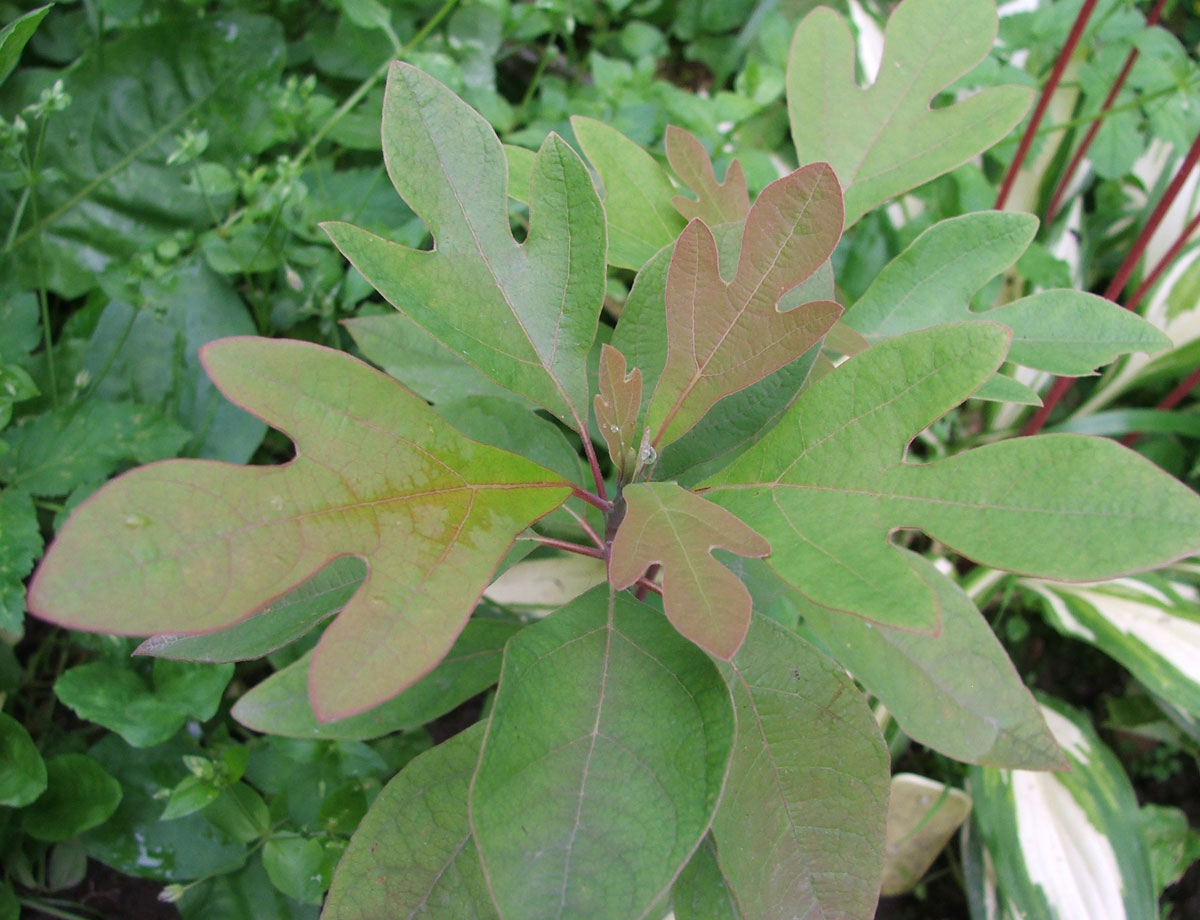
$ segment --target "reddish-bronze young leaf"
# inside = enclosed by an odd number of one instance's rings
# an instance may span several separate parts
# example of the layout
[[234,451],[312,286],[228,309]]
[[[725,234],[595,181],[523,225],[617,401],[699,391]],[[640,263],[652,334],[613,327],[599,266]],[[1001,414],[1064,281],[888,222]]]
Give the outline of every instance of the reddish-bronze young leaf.
[[340,556],[358,555],[368,563],[367,578],[319,641],[308,682],[315,712],[324,720],[343,718],[388,700],[431,670],[451,646],[516,534],[563,502],[571,488],[559,476],[525,459],[462,437],[419,398],[386,376],[348,355],[308,343],[247,338],[213,342],[201,352],[209,375],[226,396],[295,439],[296,459],[279,467],[246,467],[207,461],[173,460],[142,467],[114,480],[77,509],[42,562],[29,591],[29,608],[39,616],[69,627],[125,634],[198,633],[230,626],[297,585]]
[[738,651],[750,623],[752,599],[741,579],[710,555],[717,546],[743,556],[762,557],[771,553],[770,543],[732,514],[671,482],[633,484],[625,489],[626,512],[612,544],[609,569],[612,585],[622,589],[631,586],[652,563],[663,565],[664,612],[681,634],[714,656],[728,660]]
[[633,468],[634,455],[640,443],[640,436],[636,428],[642,400],[642,378],[640,370],[635,368],[626,375],[627,364],[623,353],[607,344],[602,345],[599,372],[599,392],[594,398],[594,407],[598,426],[608,447],[610,456],[624,482]]
[[740,162],[735,159],[730,163],[723,183],[717,181],[712,163],[706,149],[696,137],[683,129],[670,125],[666,129],[665,143],[668,160],[675,173],[695,194],[698,201],[679,194],[672,199],[672,204],[687,220],[700,219],[712,227],[721,223],[742,221],[748,216],[750,205],[746,180]]
[[745,388],[800,356],[819,340],[840,316],[841,306],[830,301],[814,301],[781,314],[777,307],[783,296],[813,274],[829,258],[841,235],[843,214],[840,188],[835,174],[826,163],[809,164],[766,187],[747,216],[736,275],[728,284],[720,275],[717,245],[707,225],[694,219],[677,240],[668,273],[666,295],[668,358],[650,404],[648,419],[654,445],[660,448],[684,435],[719,399]]

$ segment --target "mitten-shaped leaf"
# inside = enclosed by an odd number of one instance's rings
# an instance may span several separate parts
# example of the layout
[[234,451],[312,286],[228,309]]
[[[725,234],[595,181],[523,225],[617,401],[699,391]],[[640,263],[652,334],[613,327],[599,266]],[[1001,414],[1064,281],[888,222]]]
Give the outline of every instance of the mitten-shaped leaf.
[[874,915],[883,867],[889,767],[887,749],[865,699],[842,669],[795,634],[763,616],[755,616],[743,646],[731,664],[720,664],[733,693],[738,729],[727,789],[712,825],[720,867],[745,920],[791,920],[799,916],[867,920]]
[[1108,440],[1062,435],[1004,441],[930,463],[906,461],[906,446],[922,429],[972,394],[997,368],[1007,353],[1008,330],[989,322],[943,326],[883,341],[849,360],[805,391],[774,430],[725,470],[706,481],[706,497],[728,508],[772,543],[771,567],[815,603],[905,628],[936,632],[940,606],[935,592],[887,537],[897,528],[917,527],[967,556],[992,567],[1071,580],[1098,579],[1157,566],[1200,550],[1200,498],[1144,458]]
[[684,435],[719,399],[745,388],[802,355],[825,334],[841,314],[841,306],[830,301],[815,301],[781,313],[777,306],[785,294],[811,276],[833,252],[842,230],[842,202],[837,180],[829,166],[820,162],[800,169],[766,187],[746,219],[736,274],[727,284],[720,274],[717,244],[706,224],[694,219],[676,242],[667,278],[666,297],[668,357],[649,407],[648,421],[654,445],[660,448]]
[[611,582],[618,590],[630,587],[654,562],[663,565],[664,610],[680,633],[717,658],[730,659],[740,646],[750,622],[752,602],[749,592],[736,575],[712,557],[711,551],[719,546],[743,556],[762,557],[771,551],[765,540],[728,511],[672,483],[641,483],[628,486],[622,494],[628,506],[612,544],[609,568]]
[[695,200],[679,194],[672,199],[673,205],[686,220],[700,219],[710,226],[728,222],[737,222],[745,219],[750,209],[746,179],[739,161],[733,160],[729,165],[724,182],[718,182],[708,152],[696,137],[683,129],[670,125],[666,128],[665,143],[668,161],[677,175],[697,195]]
[[955,168],[998,142],[1020,121],[1032,101],[1032,90],[1011,85],[988,89],[956,104],[930,110],[930,101],[975,66],[990,52],[998,29],[994,0],[907,0],[896,8],[888,22],[883,59],[875,83],[865,90],[856,85],[854,40],[846,21],[830,8],[818,8],[805,17],[794,35],[789,55],[786,80],[792,135],[800,162],[828,161],[836,171],[846,194],[846,224],[851,225],[876,205]]
[[630,597],[601,585],[515,636],[507,646],[498,689],[471,794],[471,820],[489,884],[503,916],[536,919],[620,920],[644,916],[667,890],[708,829],[724,783],[735,733],[730,695],[712,660],[677,634],[660,614]]
[[331,223],[324,226],[336,245],[385,298],[441,342],[505,387],[527,397],[582,431],[588,408],[586,358],[595,334],[605,287],[605,230],[603,209],[584,164],[561,138],[551,134],[537,155],[531,182],[531,227],[524,245],[514,241],[508,223],[507,161],[499,141],[488,123],[438,81],[405,63],[391,68],[384,102],[383,149],[389,175],[398,192],[429,227],[436,245],[432,252],[411,250],[348,224]]
[[352,715],[394,696],[433,668],[450,647],[515,535],[562,502],[571,490],[562,478],[520,457],[466,439],[441,420],[424,402],[378,371],[342,353],[306,343],[242,338],[214,342],[202,351],[209,375],[226,396],[295,439],[297,458],[279,467],[243,467],[207,461],[168,461],[137,469],[111,482],[75,512],[44,559],[30,589],[30,608],[38,615],[69,627],[127,634],[212,631],[233,624],[305,580],[339,556],[360,555],[368,564],[367,578],[317,644],[309,677],[314,710],[324,720]]
[[642,378],[640,370],[634,369],[626,375],[626,359],[618,349],[602,344],[599,372],[599,392],[594,398],[594,407],[598,426],[609,450],[610,457],[622,481],[626,481],[634,468],[636,451],[640,448],[641,434],[636,427],[641,408],[642,392]]

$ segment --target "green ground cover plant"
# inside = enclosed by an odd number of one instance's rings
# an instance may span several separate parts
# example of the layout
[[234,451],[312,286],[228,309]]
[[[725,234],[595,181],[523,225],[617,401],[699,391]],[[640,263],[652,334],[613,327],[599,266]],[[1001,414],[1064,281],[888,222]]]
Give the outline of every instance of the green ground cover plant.
[[[1128,2],[1048,4],[998,22],[992,0],[906,0],[889,10],[802,4],[384,4],[345,1],[324,9],[112,10],[111,37],[86,50],[87,20],[34,10],[0,36],[9,165],[2,361],[8,396],[0,445],[0,626],[18,637],[26,612],[72,630],[47,634],[24,664],[4,645],[0,674],[20,719],[2,714],[3,918],[25,907],[70,911],[51,895],[84,877],[88,858],[162,883],[185,917],[710,917],[875,916],[879,895],[910,891],[973,808],[954,867],[972,914],[1148,917],[1200,850],[1184,811],[1138,807],[1125,764],[1106,748],[1088,713],[1038,690],[1031,621],[1111,655],[1132,678],[1109,698],[1107,728],[1184,759],[1200,739],[1195,555],[1200,549],[1188,412],[1107,405],[1140,387],[1151,404],[1194,368],[1191,230],[1147,256],[1196,159],[1195,66],[1179,42]],[[1063,182],[1076,126],[1099,124],[1090,190]],[[1128,184],[1152,137],[1175,145],[1180,167]],[[662,76],[690,58],[724,91],[697,94]],[[13,68],[26,44],[48,60],[79,59],[69,70]],[[1013,51],[1053,69],[1038,93]],[[931,782],[895,770],[916,744]],[[185,53],[167,38],[186,20],[197,27]],[[506,53],[528,88],[500,85]],[[881,40],[877,75],[863,75],[871,36]],[[310,60],[322,79],[297,78],[295,60]],[[1118,105],[1126,78],[1137,104]]]

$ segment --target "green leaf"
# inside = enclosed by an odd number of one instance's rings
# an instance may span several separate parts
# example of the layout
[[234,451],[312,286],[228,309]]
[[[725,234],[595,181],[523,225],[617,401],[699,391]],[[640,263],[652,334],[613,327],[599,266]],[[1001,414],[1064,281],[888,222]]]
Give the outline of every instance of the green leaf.
[[1163,410],[1127,408],[1092,413],[1074,416],[1048,429],[1048,433],[1072,433],[1111,437],[1119,437],[1134,432],[1149,434],[1176,434],[1195,439],[1200,439],[1200,415],[1193,412],[1183,412],[1176,410]]
[[1060,289],[1044,291],[986,311],[971,311],[969,302],[976,291],[1020,256],[1036,231],[1037,221],[1030,215],[993,212],[974,213],[944,220],[929,228],[881,271],[864,295],[846,312],[845,321],[872,341],[942,324],[973,320],[1000,322],[1014,331],[1008,360],[1059,375],[1082,376],[1131,351],[1154,352],[1170,346],[1170,339],[1150,323],[1104,298],[1076,290]]
[[594,408],[597,425],[607,445],[610,457],[621,481],[629,481],[636,467],[641,443],[641,433],[637,430],[642,401],[642,372],[635,368],[626,374],[626,358],[616,349],[605,343],[601,350],[598,386],[599,391],[594,398]]
[[244,782],[237,782],[223,788],[216,799],[206,805],[200,813],[205,820],[233,839],[242,843],[252,843],[270,833],[271,822],[267,805],[258,792]]
[[135,470],[114,481],[77,510],[45,557],[30,591],[30,607],[46,618],[78,628],[131,633],[214,630],[233,624],[343,555],[358,555],[368,562],[368,578],[322,637],[313,658],[310,687],[314,708],[322,719],[344,718],[386,701],[428,672],[447,652],[515,535],[565,500],[570,488],[552,473],[521,458],[461,438],[420,399],[350,356],[306,343],[243,338],[210,344],[203,353],[211,377],[227,396],[295,438],[298,457],[286,466],[244,468],[202,461],[176,461]]
[[913,891],[954,834],[969,816],[972,804],[970,797],[960,790],[930,779],[912,774],[896,774],[891,781],[887,827],[888,850],[881,893],[885,896],[895,896]]
[[32,570],[42,548],[42,538],[33,501],[29,493],[18,488],[0,488],[0,632],[15,636],[21,633],[25,608],[25,594],[24,579]]
[[314,906],[300,904],[287,897],[272,884],[259,859],[254,859],[238,871],[205,879],[188,888],[177,906],[184,920],[317,920],[319,909]]
[[649,153],[617,130],[601,121],[580,116],[572,116],[571,124],[583,152],[598,172],[605,189],[604,209],[607,219],[609,245],[608,262],[615,267],[638,270],[659,250],[674,242],[686,223],[672,204],[676,191],[667,173]]
[[193,814],[216,800],[222,793],[222,787],[209,780],[204,780],[194,775],[188,775],[173,788],[159,820],[166,821],[173,820]]
[[975,399],[999,402],[1012,402],[1022,405],[1041,406],[1042,401],[1039,395],[1031,388],[1013,378],[1001,373],[997,373],[982,384],[971,397]]
[[468,788],[478,760],[484,725],[478,724],[413,760],[379,795],[356,832],[334,876],[325,907],[324,920],[388,920],[400,916],[430,920],[461,920],[467,916],[481,920],[499,920],[486,887],[468,819]]
[[191,436],[189,432],[152,409],[130,403],[109,403],[92,400],[81,404],[27,417],[0,436],[12,449],[0,456],[0,479],[37,495],[53,496],[64,495],[79,485],[104,479],[124,461],[150,462],[175,456]]
[[500,144],[488,123],[440,83],[407,64],[396,63],[390,71],[384,109],[384,155],[395,188],[431,229],[436,244],[433,254],[407,249],[343,223],[324,224],[333,241],[368,280],[393,304],[442,343],[507,388],[530,399],[582,432],[589,411],[586,359],[595,334],[605,286],[605,216],[584,164],[561,138],[551,134],[538,153],[532,180],[530,231],[523,245],[514,241],[508,223],[507,162]]
[[23,14],[10,22],[0,31],[0,84],[2,84],[16,67],[25,46],[53,5],[49,4]]
[[779,303],[790,291],[813,275],[831,255],[841,233],[841,200],[835,175],[821,164],[800,169],[764,188],[746,220],[736,274],[728,284],[721,277],[716,238],[701,221],[692,220],[675,245],[666,282],[667,361],[649,405],[647,421],[655,447],[660,448],[684,435],[719,399],[745,388],[796,359],[819,341],[841,314],[841,306],[831,301],[814,301],[781,313]]
[[748,215],[750,206],[746,180],[740,162],[735,159],[729,165],[724,182],[717,182],[709,153],[694,135],[673,125],[667,125],[665,143],[669,163],[677,175],[697,196],[695,200],[679,194],[672,199],[672,204],[686,220],[699,219],[711,227],[722,223],[744,221]]
[[50,841],[66,840],[97,826],[107,820],[117,808],[122,798],[122,786],[95,759],[82,754],[63,754],[46,761],[48,788],[35,802],[22,811],[22,827],[25,833],[39,840]]
[[706,837],[678,878],[673,890],[672,904],[676,920],[744,920],[727,882],[724,877],[718,864],[715,847],[711,835]]
[[47,768],[30,735],[23,725],[8,715],[0,712],[0,806],[19,807],[30,804],[47,789]]
[[66,671],[55,681],[54,690],[58,698],[81,718],[94,722],[116,732],[132,746],[141,748],[160,744],[172,737],[191,716],[202,721],[214,716],[223,693],[233,674],[233,665],[197,664],[159,659],[153,663],[153,689],[130,667],[103,660],[81,665]]
[[1155,889],[1161,894],[1164,889],[1177,883],[1192,864],[1200,858],[1200,832],[1189,826],[1188,816],[1178,807],[1147,804],[1139,808],[1139,824],[1150,856],[1155,882]]
[[896,7],[888,22],[883,57],[875,83],[861,90],[854,79],[854,38],[845,20],[832,9],[819,8],[808,14],[795,32],[789,53],[786,79],[789,116],[799,162],[827,161],[836,172],[845,192],[847,227],[876,205],[951,170],[994,145],[1019,123],[1033,99],[1030,89],[1008,85],[984,90],[961,102],[931,110],[932,99],[985,58],[993,46],[998,26],[993,0],[910,0]]
[[0,882],[0,920],[20,920],[21,904],[9,882]]
[[366,574],[366,565],[358,557],[344,557],[335,560],[304,583],[230,628],[211,633],[198,635],[162,634],[150,638],[137,647],[135,654],[188,661],[227,662],[250,660],[266,656],[300,638],[344,607],[361,585]]
[[494,684],[498,678],[504,643],[520,628],[514,623],[474,618],[469,621],[446,656],[433,671],[393,699],[375,708],[347,719],[322,723],[317,721],[308,698],[307,676],[309,655],[273,675],[240,697],[231,712],[234,718],[250,729],[272,735],[343,740],[367,740],[402,730],[417,728],[444,714]]
[[918,528],[982,565],[1061,579],[1091,580],[1162,565],[1200,548],[1200,503],[1195,494],[1136,454],[1111,442],[1066,434],[1004,441],[933,462],[917,463],[905,459],[907,444],[925,427],[966,398],[997,369],[1005,355],[1009,332],[996,324],[977,323],[944,326],[889,339],[852,358],[804,392],[775,430],[707,483],[706,497],[731,510],[772,544],[771,567],[812,602],[905,629],[934,632],[940,622],[937,595],[887,537],[895,527]]
[[665,891],[706,832],[723,785],[734,731],[728,692],[710,660],[650,608],[601,585],[513,638],[507,647],[501,678],[471,795],[471,820],[493,896],[500,910],[529,918],[622,918],[642,915]]
[[863,686],[887,706],[901,728],[913,739],[959,761],[1012,768],[1043,769],[1063,768],[1066,764],[1034,700],[990,626],[964,592],[921,555],[901,549],[905,559],[934,594],[941,620],[940,634],[931,636],[890,628],[816,606],[792,595],[804,622]]
[[287,896],[304,903],[320,903],[323,894],[329,883],[329,878],[321,870],[325,861],[325,851],[320,841],[313,838],[274,838],[267,841],[262,850],[263,865],[272,883]]
[[739,729],[726,791],[712,826],[719,863],[746,920],[788,920],[800,916],[833,916],[868,919],[874,916],[883,864],[889,766],[887,750],[866,700],[840,668],[793,633],[765,617],[757,616],[733,663],[721,667],[732,690]]
[[729,512],[672,483],[636,483],[623,490],[626,512],[612,541],[609,568],[610,579],[615,589],[629,588],[654,563],[662,564],[665,615],[681,634],[713,656],[728,660],[736,653],[749,627],[752,603],[749,591],[737,576],[711,556],[717,546],[742,556],[765,557],[771,550],[766,541]]
[[1137,804],[1133,790],[1119,761],[1100,741],[1086,718],[1059,705],[1044,708],[1046,719],[1070,761],[1071,769],[1063,772],[1000,771],[977,767],[971,769],[969,790],[974,800],[974,816],[992,860],[1001,897],[1000,914],[1051,920],[1093,920],[1097,917],[1118,916],[1133,920],[1155,920],[1159,917],[1148,855],[1140,831]]

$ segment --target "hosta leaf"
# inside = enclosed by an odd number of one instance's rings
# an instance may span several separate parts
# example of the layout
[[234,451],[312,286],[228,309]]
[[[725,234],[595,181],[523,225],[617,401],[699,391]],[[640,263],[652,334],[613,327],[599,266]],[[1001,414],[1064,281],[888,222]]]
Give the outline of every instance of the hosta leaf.
[[717,546],[743,556],[762,557],[771,551],[766,541],[729,512],[672,483],[638,483],[625,488],[626,513],[612,542],[609,570],[614,588],[627,589],[655,562],[663,566],[664,611],[680,633],[717,658],[730,659],[741,644],[751,619],[751,596],[738,577],[710,555]]
[[348,716],[389,699],[432,669],[450,647],[515,535],[563,501],[570,487],[547,470],[514,455],[467,440],[443,422],[426,403],[385,376],[344,354],[306,343],[243,338],[222,340],[204,349],[209,376],[228,397],[294,438],[298,457],[286,466],[245,468],[203,461],[177,461],[140,468],[112,482],[77,510],[45,558],[30,590],[30,607],[47,619],[74,627],[128,634],[214,630],[234,624],[343,555],[360,555],[368,564],[367,580],[324,634],[314,655],[310,684],[314,708],[325,720]]
[[666,171],[639,145],[605,123],[581,116],[571,118],[572,128],[586,156],[598,172],[605,187],[605,212],[607,216],[609,241],[608,260],[613,266],[637,270],[661,248],[674,242],[686,223],[674,207],[672,201],[676,191]]
[[22,629],[25,607],[25,594],[24,579],[31,572],[42,547],[42,538],[32,497],[26,492],[17,488],[0,489],[0,631],[16,637]]
[[616,349],[606,344],[602,346],[599,372],[599,392],[594,399],[596,422],[609,450],[610,457],[622,480],[627,481],[634,468],[636,460],[635,452],[641,447],[641,433],[636,430],[642,402],[642,379],[640,370],[635,368],[626,373],[626,358]]
[[675,244],[666,284],[667,361],[649,405],[647,422],[656,448],[674,441],[696,424],[719,399],[745,388],[797,358],[818,342],[841,314],[841,307],[832,301],[816,301],[780,313],[780,299],[815,273],[829,257],[841,234],[842,206],[836,178],[825,164],[816,164],[799,169],[765,188],[746,219],[736,274],[728,284],[721,276],[716,238],[703,222],[693,220]]
[[1119,760],[1103,745],[1084,716],[1049,706],[1044,708],[1046,719],[1070,761],[1071,769],[1063,772],[1002,771],[972,767],[969,789],[974,800],[974,816],[994,865],[1003,914],[1041,920],[1153,920],[1158,916],[1149,860],[1140,830],[1136,797]]
[[976,65],[990,52],[998,29],[994,0],[907,0],[894,10],[887,26],[883,59],[875,83],[862,90],[854,80],[854,38],[845,20],[832,9],[818,8],[805,17],[792,38],[786,77],[789,115],[799,162],[826,161],[832,165],[845,190],[847,227],[876,205],[959,166],[999,141],[1020,121],[1033,99],[1030,89],[1008,85],[985,90],[965,100],[931,111],[931,100]]
[[902,554],[934,594],[941,619],[940,634],[932,636],[882,626],[798,600],[799,611],[806,624],[865,688],[882,701],[908,736],[958,761],[1002,767],[1036,769],[1061,768],[1065,764],[1034,700],[989,625],[964,592],[921,555],[901,549]]
[[400,917],[428,920],[499,920],[486,887],[468,819],[468,787],[478,759],[484,726],[480,723],[416,758],[384,788],[358,827],[334,875],[323,913],[324,920],[390,920]]
[[970,814],[971,798],[960,790],[921,776],[910,774],[896,774],[891,781],[887,827],[887,857],[881,894],[891,896],[906,893],[916,887],[949,840]]
[[677,175],[697,195],[695,200],[679,194],[672,199],[672,204],[686,220],[700,219],[710,227],[721,223],[742,221],[747,217],[750,207],[746,179],[740,163],[735,159],[729,165],[724,182],[717,182],[712,162],[706,149],[694,135],[673,125],[668,125],[665,136],[665,145],[669,163]]
[[467,624],[444,659],[427,675],[396,697],[380,706],[343,720],[322,723],[317,720],[308,698],[307,676],[309,656],[304,657],[276,673],[240,697],[230,713],[249,729],[267,734],[291,737],[343,740],[368,740],[402,730],[417,728],[444,714],[494,684],[498,678],[504,643],[520,628],[516,623],[472,618]]
[[1152,692],[1195,714],[1200,715],[1200,607],[1194,586],[1145,576],[1089,585],[1076,585],[1029,579],[1021,582],[1038,596],[1049,622],[1064,634],[1092,644],[1122,664]]
[[935,632],[940,618],[936,593],[887,537],[896,528],[918,528],[984,565],[1060,579],[1093,580],[1165,564],[1200,549],[1200,498],[1146,460],[1110,441],[1063,434],[1004,441],[925,464],[906,460],[907,443],[925,427],[966,398],[995,371],[1006,354],[1008,331],[991,323],[946,325],[882,341],[809,387],[773,431],[707,483],[707,497],[730,510],[771,542],[770,566],[814,603],[904,628]]
[[675,920],[744,920],[718,864],[715,846],[710,835],[704,840],[680,875],[674,887],[672,901]]
[[505,387],[541,405],[580,431],[589,409],[586,359],[595,334],[605,287],[605,214],[584,164],[561,138],[551,134],[538,153],[531,182],[531,228],[523,245],[514,240],[508,224],[507,159],[490,125],[442,84],[408,64],[395,63],[390,71],[384,105],[384,155],[392,182],[405,201],[428,225],[436,242],[433,252],[414,251],[342,222],[323,225],[335,243],[362,274],[397,308],[442,343]]
[[734,729],[729,693],[711,661],[649,607],[602,585],[519,634],[507,646],[501,678],[471,795],[471,819],[492,892],[502,913],[523,918],[625,918],[642,915],[672,883],[708,828],[724,782]]
[[842,669],[790,631],[763,616],[755,616],[744,644],[731,664],[721,666],[733,692],[739,730],[726,792],[713,824],[719,862],[745,920],[790,920],[799,916],[873,918],[883,865],[889,766],[887,751],[866,700]]
[[1080,291],[1061,289],[1043,291],[993,309],[977,312],[970,309],[970,297],[990,279],[1013,263],[1027,247],[1038,225],[1032,215],[991,212],[969,214],[939,222],[927,230],[882,270],[862,297],[845,314],[844,321],[872,341],[951,322],[984,320],[1002,323],[1014,332],[1008,360],[1059,375],[1083,376],[1131,351],[1156,351],[1170,346],[1170,340],[1150,323],[1107,299]]

